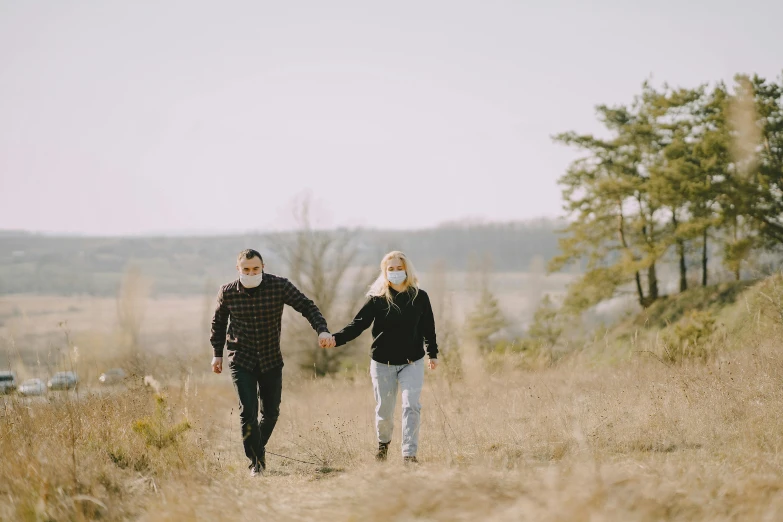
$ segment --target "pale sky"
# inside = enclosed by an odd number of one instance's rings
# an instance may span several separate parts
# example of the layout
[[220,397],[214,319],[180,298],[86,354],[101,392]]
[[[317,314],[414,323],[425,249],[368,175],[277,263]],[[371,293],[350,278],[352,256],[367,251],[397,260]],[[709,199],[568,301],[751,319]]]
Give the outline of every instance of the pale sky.
[[0,228],[78,234],[214,233],[291,227],[290,202],[309,190],[318,203],[318,225],[419,228],[468,217],[502,221],[561,215],[560,191],[555,182],[575,154],[550,140],[551,135],[565,130],[596,131],[595,104],[629,102],[646,78],[686,87],[752,72],[774,79],[783,71],[783,2],[776,0],[550,1],[546,2],[504,1],[218,1],[0,0]]

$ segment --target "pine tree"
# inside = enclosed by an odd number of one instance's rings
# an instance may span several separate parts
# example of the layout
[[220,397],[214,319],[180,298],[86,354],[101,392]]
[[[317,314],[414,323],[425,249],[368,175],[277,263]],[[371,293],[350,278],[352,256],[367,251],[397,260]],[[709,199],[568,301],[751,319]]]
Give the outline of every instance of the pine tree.
[[720,199],[719,221],[723,232],[724,263],[738,280],[741,276],[741,266],[754,250],[762,248],[773,248],[783,242],[783,86],[755,76],[738,75],[735,79],[734,91],[726,104],[726,122],[725,133],[731,157]]
[[544,296],[534,314],[532,323],[528,329],[527,334],[529,337],[537,341],[542,342],[550,346],[554,346],[560,338],[564,330],[563,317],[559,310],[548,294]]
[[702,285],[707,285],[707,262],[709,230],[716,224],[715,211],[717,200],[716,182],[724,178],[729,160],[725,143],[723,113],[725,90],[720,87],[710,92],[705,84],[695,89],[665,89],[663,93],[655,94],[649,100],[658,123],[659,131],[658,137],[662,152],[659,163],[651,169],[651,194],[667,212],[670,226],[667,236],[668,244],[675,246],[680,275],[679,284],[680,292],[687,289],[687,263],[688,243],[700,239],[702,243]]
[[[555,136],[554,140],[584,150],[588,154],[573,163],[559,182],[564,188],[565,209],[573,219],[565,231],[569,235],[560,241],[562,254],[550,262],[550,270],[557,270],[574,261],[586,259],[588,272],[573,286],[565,304],[570,307],[588,307],[613,296],[621,285],[634,281],[639,304],[646,307],[659,297],[656,263],[665,252],[664,229],[659,226],[660,203],[650,196],[650,172],[661,153],[655,122],[647,101],[654,92],[645,84],[643,95],[637,98],[631,107],[597,107],[599,118],[611,133],[613,138],[605,140],[571,132]],[[643,272],[647,283],[646,294],[643,285]]]
[[482,287],[480,297],[473,310],[467,318],[466,327],[467,333],[476,343],[481,354],[485,354],[491,351],[491,337],[507,326],[507,322],[500,308],[498,301],[489,289],[487,284],[483,284]]

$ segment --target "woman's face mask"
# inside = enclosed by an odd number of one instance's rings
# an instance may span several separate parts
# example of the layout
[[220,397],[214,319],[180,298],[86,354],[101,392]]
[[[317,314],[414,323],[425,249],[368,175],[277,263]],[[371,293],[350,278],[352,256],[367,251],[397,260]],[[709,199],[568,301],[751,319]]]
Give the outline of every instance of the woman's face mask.
[[392,271],[387,269],[387,278],[390,283],[397,285],[401,284],[407,279],[407,275],[405,270],[396,270]]

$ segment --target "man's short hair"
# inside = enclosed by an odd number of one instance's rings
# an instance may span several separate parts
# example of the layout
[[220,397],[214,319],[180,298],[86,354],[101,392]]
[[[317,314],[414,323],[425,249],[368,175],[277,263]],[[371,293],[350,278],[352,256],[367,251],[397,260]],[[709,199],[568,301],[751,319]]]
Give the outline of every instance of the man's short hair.
[[238,254],[237,261],[238,263],[244,259],[248,259],[248,260],[252,259],[256,257],[260,259],[260,260],[263,265],[263,259],[261,255],[257,250],[253,249],[245,249]]

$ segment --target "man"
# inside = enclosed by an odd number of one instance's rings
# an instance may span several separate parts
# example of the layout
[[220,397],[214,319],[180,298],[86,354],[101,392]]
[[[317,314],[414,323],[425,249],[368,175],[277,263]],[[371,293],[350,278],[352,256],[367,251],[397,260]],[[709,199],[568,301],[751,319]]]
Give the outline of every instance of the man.
[[[250,462],[250,476],[258,476],[266,468],[265,447],[277,422],[281,400],[283,359],[280,347],[283,308],[286,303],[302,314],[319,335],[319,345],[325,348],[334,346],[326,322],[316,305],[296,288],[289,280],[264,272],[263,258],[255,249],[241,251],[237,259],[238,279],[221,287],[217,299],[217,306],[213,317],[210,341],[213,348],[212,371],[218,374],[222,372],[224,344],[228,347],[232,380],[239,397],[244,450]],[[259,398],[261,419],[259,423]]]

